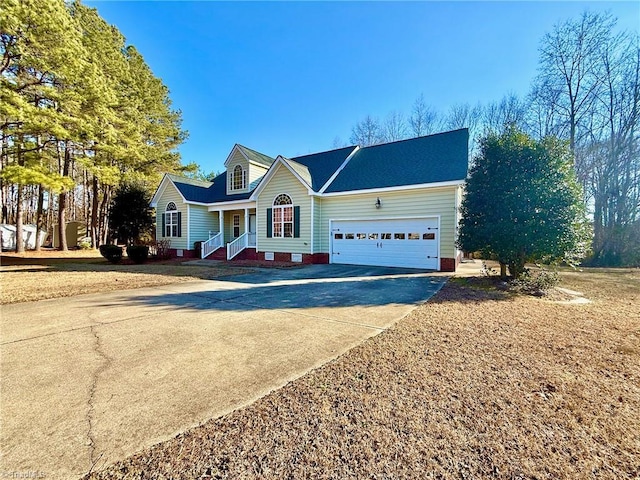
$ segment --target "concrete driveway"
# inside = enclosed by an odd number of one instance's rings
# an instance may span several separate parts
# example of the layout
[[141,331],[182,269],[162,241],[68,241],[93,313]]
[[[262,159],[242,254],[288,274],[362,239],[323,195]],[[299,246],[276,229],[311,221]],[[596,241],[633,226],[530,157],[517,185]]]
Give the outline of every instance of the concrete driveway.
[[270,269],[217,281],[207,281],[3,306],[1,319],[0,364],[0,396],[1,444],[0,474],[36,478],[74,478],[201,423],[241,407],[338,356],[364,340],[384,330],[436,292],[447,278],[413,270],[329,265],[318,265],[292,269]]

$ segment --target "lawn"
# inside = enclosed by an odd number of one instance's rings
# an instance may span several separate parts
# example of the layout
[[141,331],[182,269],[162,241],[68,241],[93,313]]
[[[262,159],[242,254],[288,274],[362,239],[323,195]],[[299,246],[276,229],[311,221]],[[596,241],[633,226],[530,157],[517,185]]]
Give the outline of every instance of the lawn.
[[538,298],[495,290],[483,280],[453,279],[432,300],[418,308],[392,328],[358,346],[346,354],[244,408],[208,422],[93,474],[91,478],[416,478],[500,478],[509,479],[550,478],[638,478],[640,474],[640,270],[604,270],[564,271],[561,286],[582,292],[593,302],[586,304],[561,304],[548,297]]
[[85,294],[153,286],[204,279],[213,279],[250,271],[245,268],[239,268],[211,262],[211,266],[186,266],[181,264],[184,260],[152,261],[138,266],[126,261],[122,264],[113,265],[109,263],[95,250],[74,250],[67,252],[44,250],[40,252],[28,252],[24,254],[2,253],[0,270],[1,274],[0,304],[4,304],[47,299]]

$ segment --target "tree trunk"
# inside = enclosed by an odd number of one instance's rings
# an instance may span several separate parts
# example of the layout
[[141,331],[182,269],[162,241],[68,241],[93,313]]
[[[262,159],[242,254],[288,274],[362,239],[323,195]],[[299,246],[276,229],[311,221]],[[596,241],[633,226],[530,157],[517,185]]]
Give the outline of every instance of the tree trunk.
[[[16,215],[15,219],[16,229],[16,253],[24,253],[23,224],[23,186],[20,184],[16,184],[16,203],[15,207]],[[23,165],[22,146],[22,135],[19,134],[17,148],[17,164],[21,166]]]
[[[68,251],[68,246],[66,236],[66,219],[67,197],[67,192],[63,189],[59,195],[58,214],[59,249],[63,251]],[[70,157],[71,157],[68,145],[65,144],[63,170],[63,176],[68,176],[70,163]]]
[[54,215],[55,211],[54,196],[52,190],[48,188],[47,193],[47,199],[48,207],[46,213],[46,218],[47,232],[49,232],[49,228],[51,228],[51,236],[52,234],[51,242],[52,247],[53,245],[53,236],[54,234],[52,226],[53,226],[55,217]]
[[17,185],[16,206],[16,253],[22,253],[25,251],[23,233],[23,186],[19,184]]
[[108,185],[104,185],[103,198],[100,207],[100,216],[99,220],[100,232],[100,237],[101,243],[108,243],[109,238],[108,237],[109,230],[108,219],[108,214],[110,199],[110,195],[111,187]]
[[603,225],[603,203],[600,191],[595,192],[594,207],[593,230],[594,233],[592,246],[593,254],[593,262],[598,265],[602,252],[604,240]]
[[35,248],[36,252],[41,250],[40,239],[40,235],[42,230],[45,223],[44,208],[44,188],[42,184],[38,188],[37,212],[36,217],[36,239]]
[[508,265],[510,274],[514,280],[520,278],[524,272],[525,262],[523,255],[519,257],[512,261]]
[[500,263],[500,277],[502,280],[506,280],[507,278],[507,268],[506,264],[502,263]]
[[63,191],[59,194],[58,217],[58,224],[57,226],[58,230],[59,244],[58,249],[62,251],[68,251],[68,248],[66,236],[66,206],[67,200],[65,191]]
[[94,174],[92,184],[92,197],[91,220],[90,227],[91,243],[93,248],[98,248],[99,236],[98,213],[99,206],[98,195],[99,191],[98,186],[98,179]]

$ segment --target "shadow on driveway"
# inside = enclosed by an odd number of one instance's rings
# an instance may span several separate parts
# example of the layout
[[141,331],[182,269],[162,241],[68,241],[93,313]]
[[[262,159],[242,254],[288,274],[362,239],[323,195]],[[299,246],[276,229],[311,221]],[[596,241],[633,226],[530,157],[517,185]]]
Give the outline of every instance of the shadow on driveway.
[[[269,275],[266,285],[264,273],[253,275],[242,275],[222,281],[217,281],[211,286],[223,288],[195,292],[132,296],[127,299],[133,304],[167,306],[197,310],[238,311],[320,308],[359,307],[393,305],[416,305],[424,302],[440,289],[447,277],[433,277],[422,275],[358,278],[322,278],[302,275],[297,278],[291,275],[282,275],[287,280],[278,280],[276,275]],[[101,307],[108,308],[115,305],[104,302]]]
[[283,281],[306,280],[316,279],[321,280],[350,279],[349,278],[367,279],[375,277],[402,276],[413,276],[434,273],[433,270],[387,267],[328,264],[314,264],[296,268],[268,269],[263,268],[256,271],[225,278],[225,281],[253,284],[263,284]]

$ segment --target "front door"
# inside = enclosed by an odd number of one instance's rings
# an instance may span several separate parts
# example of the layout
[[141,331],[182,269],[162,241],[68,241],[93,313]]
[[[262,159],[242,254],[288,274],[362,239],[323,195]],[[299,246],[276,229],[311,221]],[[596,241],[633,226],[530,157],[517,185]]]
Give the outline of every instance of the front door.
[[237,239],[240,235],[240,215],[238,214],[234,214],[233,217],[233,237]]
[[249,225],[248,242],[248,246],[253,247],[257,246],[256,245],[256,214],[250,214],[249,217]]

